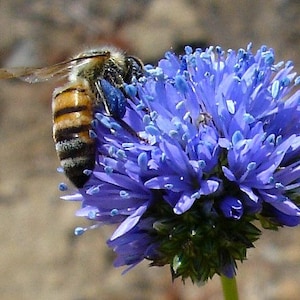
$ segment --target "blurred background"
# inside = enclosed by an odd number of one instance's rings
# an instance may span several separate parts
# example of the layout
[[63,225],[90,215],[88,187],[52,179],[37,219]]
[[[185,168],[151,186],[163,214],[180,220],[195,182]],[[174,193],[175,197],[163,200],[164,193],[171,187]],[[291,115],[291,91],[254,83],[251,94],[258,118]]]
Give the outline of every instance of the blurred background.
[[[222,299],[221,288],[218,276],[202,287],[194,286],[188,281],[185,286],[178,280],[172,285],[168,267],[160,268],[148,268],[147,261],[122,276],[121,269],[112,268],[113,253],[106,248],[105,242],[113,228],[107,228],[91,231],[80,237],[74,237],[73,230],[78,225],[87,225],[85,221],[74,216],[79,204],[63,202],[59,199],[58,184],[65,178],[56,172],[58,164],[52,139],[51,94],[58,83],[50,82],[31,85],[15,80],[4,81],[0,81],[0,218],[1,222],[0,233],[1,242],[0,261],[0,298],[6,300],[22,299],[111,300],[118,299],[127,300],[167,300]],[[252,40],[255,52],[263,43],[276,49],[276,60],[294,60],[296,71],[300,72],[300,5],[298,0],[253,1],[249,0],[232,1],[178,0],[119,0],[112,1],[100,0],[53,0],[49,1],[19,0],[2,1],[0,3],[0,67],[25,66],[46,66],[61,61],[86,48],[110,44],[121,48],[147,62],[154,63],[170,49],[180,54],[186,44],[196,47],[205,47],[209,45],[221,45],[224,49],[245,47]],[[252,300],[295,300],[300,298],[300,241],[298,228],[288,228],[275,232],[263,232],[263,236],[249,252],[247,261],[240,265],[237,277],[241,299]]]

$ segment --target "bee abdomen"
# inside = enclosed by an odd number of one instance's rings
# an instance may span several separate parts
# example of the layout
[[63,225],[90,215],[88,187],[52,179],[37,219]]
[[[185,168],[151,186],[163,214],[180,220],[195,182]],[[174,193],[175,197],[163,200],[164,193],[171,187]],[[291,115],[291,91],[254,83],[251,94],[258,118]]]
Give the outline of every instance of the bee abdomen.
[[87,143],[78,138],[76,140],[75,138],[67,141],[57,142],[56,145],[56,150],[62,166],[66,175],[75,186],[79,188],[83,186],[88,179],[90,175],[84,173],[85,170],[93,170],[95,161],[95,156],[94,158],[95,151],[95,147],[94,143]]
[[92,97],[84,86],[70,86],[55,91],[53,97],[53,136],[56,146],[56,151],[66,175],[73,183],[77,187],[82,187],[89,177],[89,175],[84,173],[84,170],[91,170],[94,168],[95,158],[95,145],[94,141],[89,135],[89,131],[91,128],[91,123],[93,116],[93,108]]

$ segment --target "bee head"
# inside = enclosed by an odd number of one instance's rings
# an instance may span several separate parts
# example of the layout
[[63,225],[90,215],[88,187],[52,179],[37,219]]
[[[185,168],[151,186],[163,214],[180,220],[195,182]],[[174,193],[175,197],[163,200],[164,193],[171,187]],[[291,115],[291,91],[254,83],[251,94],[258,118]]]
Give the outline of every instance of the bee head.
[[127,71],[124,77],[124,82],[129,83],[131,82],[133,78],[140,78],[144,73],[144,66],[141,60],[136,57],[132,56],[126,56],[125,58],[125,62],[127,67]]

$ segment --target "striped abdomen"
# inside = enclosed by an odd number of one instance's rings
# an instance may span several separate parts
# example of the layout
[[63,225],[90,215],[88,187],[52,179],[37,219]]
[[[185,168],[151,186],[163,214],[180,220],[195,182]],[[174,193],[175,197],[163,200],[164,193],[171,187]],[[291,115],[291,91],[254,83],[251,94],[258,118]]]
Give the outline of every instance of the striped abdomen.
[[52,107],[53,113],[53,136],[55,143],[57,154],[66,175],[75,186],[81,188],[90,176],[83,173],[84,169],[93,170],[95,161],[95,145],[94,141],[89,135],[89,131],[91,128],[91,122],[93,118],[93,105],[92,96],[89,92],[89,89],[81,84],[77,85],[69,85],[54,91]]

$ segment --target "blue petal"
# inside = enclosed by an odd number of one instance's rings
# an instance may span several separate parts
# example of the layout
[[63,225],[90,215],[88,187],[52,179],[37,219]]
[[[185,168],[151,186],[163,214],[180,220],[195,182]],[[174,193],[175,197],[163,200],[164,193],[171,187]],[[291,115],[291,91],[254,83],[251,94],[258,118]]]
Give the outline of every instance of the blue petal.
[[124,221],[122,222],[120,226],[116,229],[111,238],[112,241],[123,235],[129,231],[137,224],[144,213],[147,209],[147,205],[142,205],[144,206],[141,206],[132,214]]

